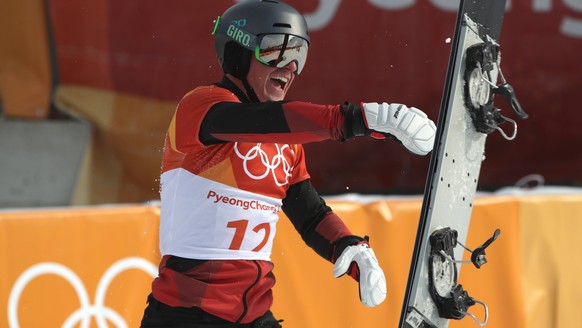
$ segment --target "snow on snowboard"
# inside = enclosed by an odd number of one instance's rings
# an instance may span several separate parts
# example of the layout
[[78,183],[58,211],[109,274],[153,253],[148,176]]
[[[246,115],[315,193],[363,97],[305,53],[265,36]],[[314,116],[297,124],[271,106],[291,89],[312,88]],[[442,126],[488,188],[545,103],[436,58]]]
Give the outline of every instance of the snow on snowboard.
[[[528,116],[522,109],[511,86],[506,81],[501,71],[500,62],[501,57],[499,40],[506,0],[461,0],[455,31],[438,123],[435,145],[432,154],[412,260],[399,327],[404,328],[448,327],[449,318],[459,320],[468,316],[481,326],[486,325],[489,315],[486,303],[477,299],[479,295],[470,295],[459,282],[460,264],[471,263],[479,268],[486,263],[485,250],[500,234],[499,229],[492,233],[492,237],[473,250],[465,245],[471,218],[471,214],[481,166],[484,156],[486,135],[498,130],[508,141],[516,137],[517,125],[515,121],[502,115],[493,100],[505,99],[518,117],[524,120]],[[462,261],[465,250],[471,253],[471,261]],[[480,305],[482,309],[476,310],[473,305]],[[502,130],[499,125],[509,122]],[[497,85],[498,77],[502,82]]]

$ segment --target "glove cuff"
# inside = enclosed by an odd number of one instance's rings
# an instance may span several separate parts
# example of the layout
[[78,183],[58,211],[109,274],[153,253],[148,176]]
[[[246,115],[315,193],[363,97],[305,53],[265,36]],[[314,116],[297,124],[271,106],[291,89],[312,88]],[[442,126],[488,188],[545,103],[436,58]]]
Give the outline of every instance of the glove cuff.
[[362,109],[361,107],[349,102],[345,102],[345,103],[341,105],[341,110],[344,116],[343,132],[342,141],[348,140],[358,136],[368,135],[370,131],[367,127]]
[[365,236],[364,238],[358,236],[352,235],[348,235],[350,236],[345,236],[340,238],[333,243],[332,250],[332,254],[330,260],[334,265],[338,257],[342,254],[346,247],[354,245],[363,244],[369,245],[369,237]]

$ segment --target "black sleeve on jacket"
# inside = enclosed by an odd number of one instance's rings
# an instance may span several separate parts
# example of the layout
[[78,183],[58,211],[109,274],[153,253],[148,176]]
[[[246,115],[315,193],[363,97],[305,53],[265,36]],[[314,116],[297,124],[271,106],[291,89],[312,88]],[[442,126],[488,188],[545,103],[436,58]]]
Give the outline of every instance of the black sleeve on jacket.
[[333,243],[317,232],[316,227],[326,215],[332,211],[331,209],[318,194],[309,180],[305,180],[294,185],[290,186],[284,199],[282,208],[285,213],[301,236],[305,243],[317,252],[321,256],[327,260],[331,260],[333,248]]
[[214,134],[236,134],[240,133],[249,134],[280,133],[289,133],[290,130],[285,117],[281,102],[248,103],[226,102],[221,102],[213,106],[206,115],[201,125],[199,137],[202,143],[206,145],[228,142],[213,137]]
[[307,102],[293,101],[274,101],[257,103],[250,102],[243,92],[228,78],[224,78],[217,86],[233,92],[242,102],[220,102],[211,107],[203,119],[199,132],[199,139],[205,145],[242,141],[249,142],[302,143],[320,141],[329,139],[343,141],[359,136],[367,135],[371,132],[366,126],[361,106],[346,102],[341,105],[320,105]]

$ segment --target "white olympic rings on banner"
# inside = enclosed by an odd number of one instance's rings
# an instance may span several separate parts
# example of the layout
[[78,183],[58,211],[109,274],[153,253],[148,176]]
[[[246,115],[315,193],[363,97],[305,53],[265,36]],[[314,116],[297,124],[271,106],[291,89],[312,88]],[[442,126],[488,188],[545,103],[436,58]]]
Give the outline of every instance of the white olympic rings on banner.
[[127,257],[116,262],[108,268],[100,280],[97,287],[95,295],[94,305],[91,305],[86,288],[79,276],[67,267],[61,264],[52,262],[45,262],[34,265],[23,272],[14,284],[9,296],[8,307],[8,317],[9,327],[14,328],[19,328],[20,324],[18,318],[18,306],[21,295],[24,289],[31,281],[39,276],[47,274],[53,274],[61,277],[70,283],[76,292],[80,303],[80,308],[70,315],[62,326],[64,328],[72,328],[81,321],[81,328],[88,328],[92,317],[95,317],[99,328],[108,327],[107,320],[113,323],[116,327],[123,328],[128,327],[126,322],[118,312],[104,305],[106,292],[111,282],[117,275],[126,270],[131,269],[140,269],[153,277],[157,277],[157,267],[147,260],[139,257]]
[[[261,148],[262,144],[258,143],[247,151],[247,152],[244,156],[239,150],[238,143],[235,143],[234,149],[237,156],[243,160],[243,167],[247,176],[255,180],[263,180],[270,172],[272,175],[275,183],[279,186],[287,185],[293,168],[289,163],[283,154],[284,150],[287,149],[293,154],[295,154],[288,144],[283,145],[275,144],[278,153],[274,155],[272,159],[269,159],[268,154]],[[259,160],[263,164],[265,168],[264,172],[259,175],[255,175],[249,171],[249,163],[254,160]],[[285,181],[281,182],[277,177],[277,170],[281,165],[283,172],[285,175]],[[254,164],[253,168],[257,166]]]

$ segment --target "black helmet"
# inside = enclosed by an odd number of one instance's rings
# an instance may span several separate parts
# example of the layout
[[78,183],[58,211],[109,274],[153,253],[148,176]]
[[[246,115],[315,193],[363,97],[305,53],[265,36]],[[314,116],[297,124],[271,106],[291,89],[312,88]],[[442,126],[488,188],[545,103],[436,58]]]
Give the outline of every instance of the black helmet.
[[[253,52],[250,48],[259,36],[266,34],[286,34],[303,38],[308,42],[310,41],[306,21],[302,14],[288,4],[279,1],[269,0],[253,0],[239,2],[226,10],[216,23],[214,32],[216,53],[224,72],[231,74],[245,82]],[[228,33],[234,30],[242,32],[238,33]]]

